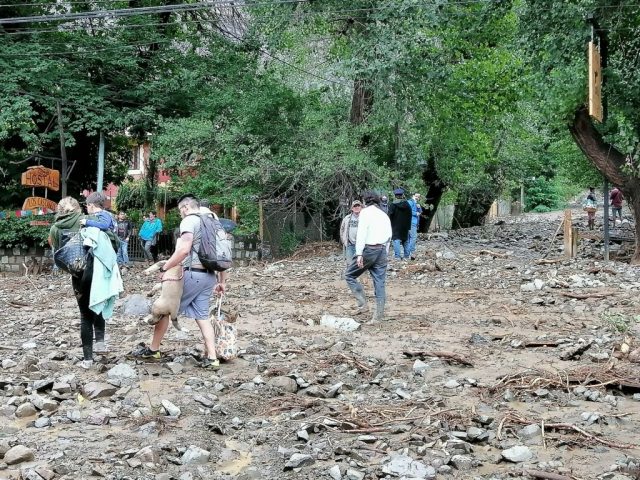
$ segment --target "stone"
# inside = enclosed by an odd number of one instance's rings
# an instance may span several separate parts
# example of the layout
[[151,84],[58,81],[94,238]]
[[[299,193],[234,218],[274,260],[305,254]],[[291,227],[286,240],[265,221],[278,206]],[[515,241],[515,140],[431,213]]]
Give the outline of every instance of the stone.
[[171,402],[165,399],[164,398],[161,402],[168,415],[172,417],[179,417],[181,413],[181,409]]
[[37,412],[35,406],[28,402],[22,404],[18,406],[15,412],[15,416],[18,418],[24,418],[34,416]]
[[518,431],[517,436],[525,440],[531,440],[541,436],[542,434],[541,427],[536,424],[532,424],[524,427]]
[[333,328],[338,330],[350,332],[358,330],[360,328],[361,324],[355,321],[354,319],[346,317],[336,317],[332,315],[326,314],[321,317],[320,324],[322,326]]
[[139,450],[133,457],[137,459],[144,463],[159,463],[160,458],[158,454],[150,445]]
[[107,375],[109,382],[115,385],[120,386],[131,385],[138,379],[138,375],[135,369],[126,363],[122,363],[115,366],[108,370]]
[[285,464],[285,469],[287,470],[301,467],[313,464],[315,460],[311,455],[298,453],[294,453]]
[[429,365],[419,359],[414,360],[413,369],[414,374],[419,375],[424,375],[425,371],[429,368]]
[[83,386],[84,396],[90,399],[103,398],[112,396],[117,391],[117,387],[110,384],[99,382],[91,382]]
[[211,408],[215,405],[215,401],[209,397],[198,394],[195,394],[193,398],[196,402],[201,404],[202,405],[207,408]]
[[267,383],[269,385],[289,393],[294,393],[298,390],[298,386],[297,382],[293,379],[289,377],[283,376],[277,376],[270,379]]
[[144,316],[150,313],[150,305],[149,301],[146,296],[139,294],[132,294],[125,298],[122,304],[122,314],[126,316]]
[[338,465],[335,465],[329,469],[327,473],[334,480],[342,480],[342,476],[340,468]]
[[187,448],[181,458],[182,465],[200,465],[208,463],[210,455],[210,452],[199,447],[192,445]]
[[82,415],[79,409],[72,409],[72,410],[68,410],[66,413],[67,418],[73,422],[78,422],[82,421]]
[[345,476],[347,480],[363,480],[365,476],[365,473],[355,469],[351,468],[347,469]]
[[34,427],[37,428],[44,428],[50,426],[51,426],[51,419],[48,417],[39,417],[34,423]]
[[474,427],[469,427],[466,432],[468,440],[480,440],[485,439],[483,438],[487,436],[487,430],[482,428]]
[[309,440],[309,433],[305,430],[299,430],[296,434],[298,439],[300,439],[306,442],[310,441]]
[[474,460],[472,456],[466,455],[462,455],[458,454],[451,457],[450,464],[458,470],[463,471],[467,471],[472,469],[474,465]]
[[527,461],[533,458],[533,453],[528,447],[524,446],[514,446],[501,452],[503,458],[511,462],[518,463]]
[[18,363],[11,359],[3,359],[2,363],[1,365],[3,369],[7,369],[15,367],[17,364]]
[[382,471],[387,474],[400,477],[420,478],[431,479],[435,478],[436,472],[434,468],[416,460],[406,455],[392,455],[391,460],[382,467]]
[[3,461],[8,465],[13,465],[34,460],[35,456],[32,450],[22,445],[16,445],[5,453]]
[[459,388],[460,384],[457,380],[453,379],[450,379],[444,384],[444,388],[451,389]]

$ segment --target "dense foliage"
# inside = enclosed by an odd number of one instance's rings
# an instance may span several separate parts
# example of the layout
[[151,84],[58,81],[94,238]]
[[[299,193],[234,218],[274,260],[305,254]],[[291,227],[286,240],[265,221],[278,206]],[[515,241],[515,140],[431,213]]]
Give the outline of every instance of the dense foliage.
[[[0,221],[0,248],[19,248],[42,247],[48,245],[47,240],[49,231],[49,227],[45,226],[33,226],[29,223],[34,219],[28,217],[22,218],[10,217]],[[52,215],[39,217],[39,220],[46,220],[53,221]]]
[[[640,121],[637,70],[637,7],[598,0],[581,0],[577,2],[505,0],[427,3],[420,0],[326,0],[322,2],[247,2],[243,5],[167,11],[115,18],[43,23],[6,23],[0,27],[0,66],[4,77],[0,87],[0,173],[9,187],[0,192],[0,206],[18,206],[25,190],[17,184],[20,171],[38,160],[58,167],[59,145],[55,101],[61,102],[69,158],[77,161],[70,178],[72,194],[94,183],[99,131],[107,133],[107,180],[119,183],[118,207],[128,210],[147,208],[158,201],[171,207],[181,192],[191,191],[215,203],[238,206],[243,230],[257,231],[257,206],[260,199],[278,199],[282,209],[322,212],[327,219],[338,218],[351,198],[367,187],[387,191],[397,186],[420,191],[428,188],[434,204],[449,197],[458,203],[455,226],[478,223],[492,201],[505,192],[519,197],[519,186],[524,184],[527,209],[562,207],[565,197],[600,180],[565,128],[576,108],[585,101],[585,43],[590,31],[583,17],[594,12],[611,31],[611,57],[606,90],[611,106],[610,120],[601,131],[633,159],[628,168],[634,169]],[[0,8],[0,18],[172,5],[162,0],[79,2],[33,0],[26,5]],[[131,147],[143,138],[151,142],[150,177],[143,183],[123,182]],[[162,168],[173,174],[168,192],[159,188],[152,175]]]

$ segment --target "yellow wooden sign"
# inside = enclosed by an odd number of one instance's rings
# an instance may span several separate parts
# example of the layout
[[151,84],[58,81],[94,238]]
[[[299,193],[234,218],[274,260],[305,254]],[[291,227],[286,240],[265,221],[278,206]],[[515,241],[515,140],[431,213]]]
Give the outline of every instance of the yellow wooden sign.
[[588,55],[589,61],[589,80],[588,84],[589,88],[588,97],[589,113],[591,117],[600,122],[603,122],[603,117],[602,96],[601,92],[602,88],[602,76],[600,56],[600,52],[594,42],[589,42],[589,51]]
[[60,173],[58,170],[50,169],[40,166],[28,167],[26,172],[22,173],[21,182],[22,186],[37,187],[42,187],[57,191],[60,189]]
[[29,197],[25,199],[23,205],[22,210],[29,210],[48,209],[54,211],[56,211],[57,203],[51,200],[45,198],[39,197]]

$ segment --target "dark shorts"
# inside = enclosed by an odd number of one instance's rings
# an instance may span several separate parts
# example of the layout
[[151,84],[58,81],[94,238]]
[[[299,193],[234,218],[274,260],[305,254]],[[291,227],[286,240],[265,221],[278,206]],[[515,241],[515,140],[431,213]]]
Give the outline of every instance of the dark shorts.
[[205,320],[209,318],[209,307],[210,299],[217,281],[215,273],[192,271],[186,270],[184,273],[184,284],[179,311],[180,314],[188,318],[192,318],[198,320]]

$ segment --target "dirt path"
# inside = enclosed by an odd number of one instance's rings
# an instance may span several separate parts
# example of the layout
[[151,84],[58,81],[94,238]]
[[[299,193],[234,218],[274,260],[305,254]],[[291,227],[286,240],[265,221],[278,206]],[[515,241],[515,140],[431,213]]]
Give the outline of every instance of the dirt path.
[[[191,354],[199,342],[195,326],[183,319],[187,333],[170,330],[164,346],[173,362],[147,365],[125,358],[139,341],[149,341],[151,331],[136,318],[118,315],[107,325],[111,352],[95,370],[85,371],[73,366],[80,353],[77,313],[67,277],[5,278],[1,286],[0,385],[5,391],[0,412],[0,454],[19,444],[32,451],[34,459],[0,467],[0,478],[67,478],[159,479],[402,478],[504,479],[529,470],[547,471],[563,478],[638,478],[640,407],[640,365],[623,352],[639,347],[638,294],[640,283],[636,269],[620,263],[602,265],[589,256],[598,245],[585,242],[578,260],[542,265],[534,263],[547,252],[560,215],[529,216],[514,222],[431,237],[420,242],[417,262],[393,265],[388,274],[388,321],[371,325],[369,315],[356,312],[341,275],[344,264],[338,249],[325,245],[299,253],[292,260],[235,269],[227,303],[239,310],[242,355],[216,375],[199,369]],[[323,314],[353,318],[362,324],[358,331],[345,332],[318,325]],[[145,292],[152,282],[135,269],[124,275],[128,294]],[[118,384],[99,398],[87,399],[87,383]],[[134,370],[132,379],[113,377],[108,370],[122,364]],[[180,416],[169,417],[161,400],[168,400],[180,409]],[[53,402],[43,409],[42,398]],[[555,246],[548,258],[556,258]]]

